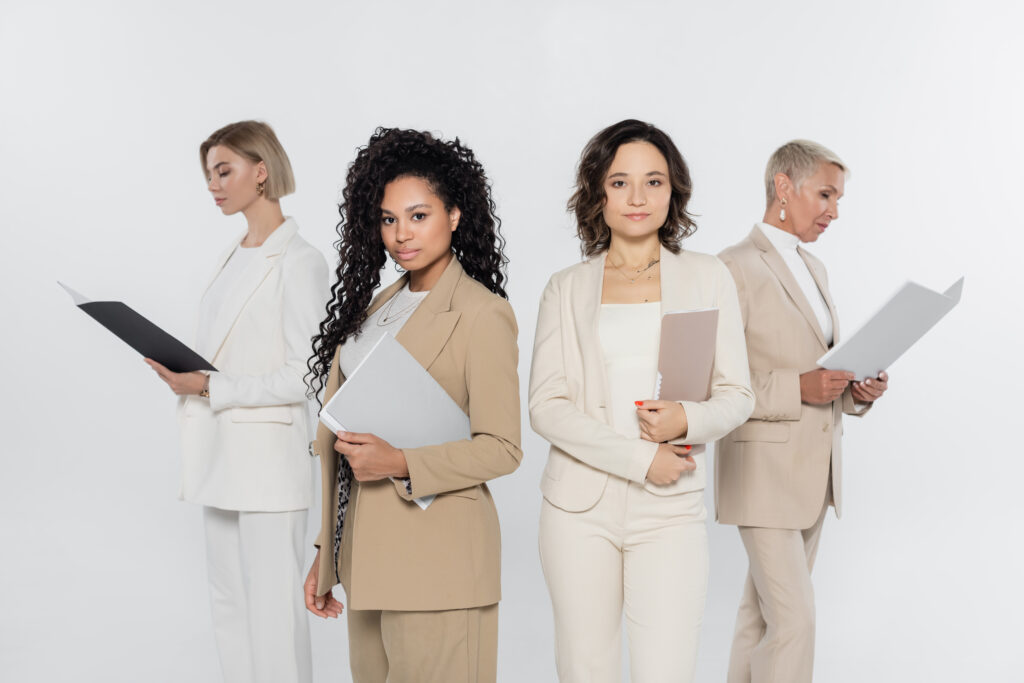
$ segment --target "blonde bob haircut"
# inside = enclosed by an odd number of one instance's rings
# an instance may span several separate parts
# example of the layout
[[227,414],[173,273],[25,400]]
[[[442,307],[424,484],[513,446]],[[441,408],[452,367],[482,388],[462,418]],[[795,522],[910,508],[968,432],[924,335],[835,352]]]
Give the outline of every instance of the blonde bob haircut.
[[229,124],[219,129],[209,136],[200,146],[200,159],[204,177],[208,177],[207,156],[210,149],[215,146],[221,145],[254,163],[264,162],[267,172],[263,196],[274,201],[295,191],[295,183],[289,159],[272,128],[264,122],[249,120]]
[[796,139],[784,144],[771,155],[765,170],[765,184],[767,204],[769,206],[777,199],[774,179],[777,174],[782,173],[789,177],[798,190],[803,181],[815,173],[822,163],[831,163],[837,166],[848,176],[850,171],[843,161],[832,151],[820,144],[809,140]]

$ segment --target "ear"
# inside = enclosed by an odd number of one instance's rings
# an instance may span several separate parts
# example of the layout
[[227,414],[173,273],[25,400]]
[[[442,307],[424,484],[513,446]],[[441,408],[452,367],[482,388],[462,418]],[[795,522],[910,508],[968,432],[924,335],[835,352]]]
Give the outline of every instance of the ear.
[[260,161],[257,165],[257,171],[256,180],[259,184],[259,182],[264,182],[268,177],[268,173],[264,162]]
[[453,207],[449,214],[450,228],[453,233],[458,225],[461,218],[461,210],[457,207]]
[[778,199],[785,199],[788,201],[792,201],[792,195],[795,190],[795,188],[787,174],[781,172],[774,175],[775,193]]

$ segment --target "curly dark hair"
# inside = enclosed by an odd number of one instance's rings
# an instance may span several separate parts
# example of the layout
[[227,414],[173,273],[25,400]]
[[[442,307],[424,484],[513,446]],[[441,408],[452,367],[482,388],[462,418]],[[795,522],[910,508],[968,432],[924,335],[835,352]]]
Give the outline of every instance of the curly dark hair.
[[507,258],[503,254],[504,243],[488,176],[471,150],[456,139],[446,142],[421,131],[381,127],[377,129],[349,167],[342,201],[339,205],[338,239],[334,245],[339,253],[335,284],[331,288],[332,297],[326,308],[326,316],[312,340],[313,353],[307,363],[309,371],[306,376],[310,396],[318,396],[325,383],[336,348],[350,338],[358,335],[374,292],[379,287],[381,272],[387,261],[387,253],[381,236],[382,202],[386,185],[395,179],[412,176],[426,181],[448,211],[457,206],[461,213],[457,229],[452,234],[452,251],[467,274],[501,297],[508,298],[505,289]]
[[611,232],[603,217],[603,210],[606,197],[604,189],[605,177],[620,146],[632,142],[647,142],[655,146],[666,159],[672,191],[669,210],[665,224],[659,228],[658,234],[662,245],[673,253],[680,253],[682,240],[695,232],[697,227],[693,216],[686,209],[692,194],[692,184],[688,167],[677,147],[667,134],[652,124],[633,119],[627,119],[607,127],[595,135],[584,148],[577,171],[576,189],[567,204],[567,209],[575,214],[577,222],[577,234],[580,239],[583,255],[588,258],[606,251],[610,244]]

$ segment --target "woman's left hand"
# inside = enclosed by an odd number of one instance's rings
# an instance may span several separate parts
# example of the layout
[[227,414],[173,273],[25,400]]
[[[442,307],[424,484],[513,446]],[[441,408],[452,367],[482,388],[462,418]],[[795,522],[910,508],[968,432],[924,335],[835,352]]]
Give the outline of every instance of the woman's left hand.
[[161,364],[146,357],[145,361],[172,390],[177,395],[198,395],[203,389],[207,380],[207,375],[198,371],[183,373],[179,373],[171,371]]
[[409,476],[407,461],[402,450],[392,447],[389,443],[373,434],[354,433],[338,431],[335,450],[345,456],[357,481],[376,481],[391,477],[401,478]]
[[681,404],[673,401],[655,400],[636,401],[637,412],[642,438],[646,440],[658,443],[662,443],[677,439],[685,436],[688,430],[688,423],[685,410]]
[[878,377],[866,379],[862,382],[855,382],[851,383],[851,392],[853,397],[857,402],[864,403],[871,403],[878,399],[888,389],[888,374],[884,371],[879,373]]

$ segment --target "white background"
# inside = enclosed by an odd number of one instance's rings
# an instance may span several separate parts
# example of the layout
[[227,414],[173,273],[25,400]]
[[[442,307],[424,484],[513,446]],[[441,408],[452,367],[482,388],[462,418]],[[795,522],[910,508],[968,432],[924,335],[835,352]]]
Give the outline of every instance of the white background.
[[[630,116],[654,122],[672,135],[692,167],[700,229],[687,247],[712,253],[742,238],[763,213],[763,166],[773,149],[794,136],[815,139],[834,149],[853,169],[839,220],[811,250],[825,261],[847,333],[907,278],[941,289],[966,274],[963,304],[891,369],[891,391],[867,419],[846,421],[845,519],[827,521],[815,574],[818,610],[817,681],[1020,681],[1023,456],[1013,425],[1019,420],[1022,156],[1021,11],[1019,3],[883,2],[615,2],[419,3],[1,2],[0,10],[0,191],[3,390],[0,489],[0,678],[4,681],[217,681],[219,674],[207,603],[200,509],[176,501],[178,460],[173,396],[135,354],[75,308],[54,281],[60,278],[95,299],[122,299],[184,339],[191,339],[198,298],[218,252],[244,228],[243,217],[222,218],[204,188],[196,149],[209,132],[230,121],[255,117],[273,124],[293,162],[299,190],[282,203],[309,241],[331,256],[336,206],[347,165],[377,125],[413,127],[459,137],[476,151],[493,180],[511,261],[509,290],[519,321],[524,400],[538,297],[549,275],[579,259],[565,206],[581,146],[601,127]],[[499,678],[505,682],[554,680],[551,613],[535,547],[545,443],[528,429],[524,411],[524,463],[516,473],[492,484],[504,529]],[[710,522],[712,570],[697,680],[722,682],[746,561],[736,530]],[[312,623],[317,681],[348,680],[345,624]]]

